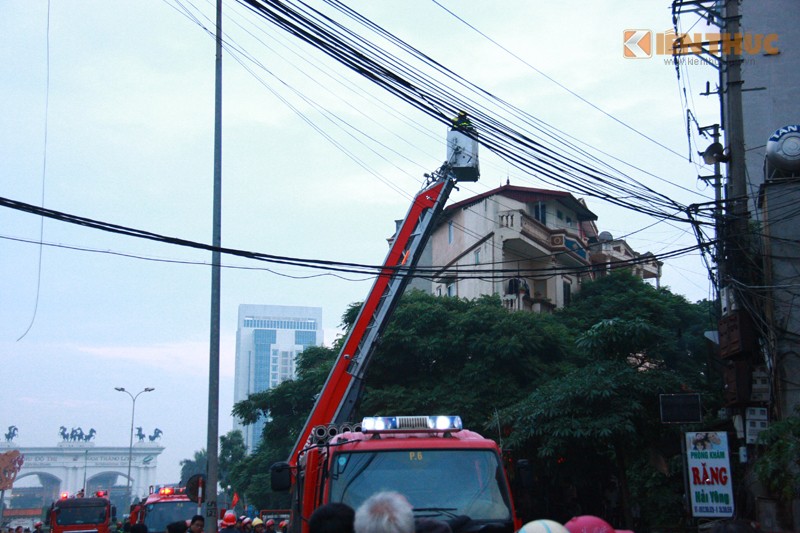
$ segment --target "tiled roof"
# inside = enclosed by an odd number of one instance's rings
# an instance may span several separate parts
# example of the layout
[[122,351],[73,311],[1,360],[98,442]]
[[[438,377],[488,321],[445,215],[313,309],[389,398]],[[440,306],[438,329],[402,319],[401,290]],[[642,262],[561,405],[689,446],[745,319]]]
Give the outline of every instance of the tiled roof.
[[451,205],[446,208],[445,212],[452,212],[458,209],[465,208],[492,196],[498,195],[510,198],[525,203],[530,203],[539,201],[556,200],[575,212],[579,221],[592,220],[597,220],[598,217],[570,193],[566,192],[524,187],[507,184],[502,186],[461,201]]

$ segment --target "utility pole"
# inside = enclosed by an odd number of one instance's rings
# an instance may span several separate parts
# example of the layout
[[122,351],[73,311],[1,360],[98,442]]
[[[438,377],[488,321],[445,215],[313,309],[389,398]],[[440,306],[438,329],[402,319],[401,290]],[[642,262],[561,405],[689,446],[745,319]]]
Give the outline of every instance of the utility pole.
[[[725,160],[724,150],[720,142],[721,133],[719,124],[712,125],[699,128],[700,135],[706,136],[710,130],[713,143],[702,155],[705,163],[713,165],[713,174],[709,176],[697,176],[701,180],[711,184],[714,189],[715,203],[714,211],[715,231],[715,238],[716,244],[715,248],[714,261],[717,267],[717,278],[716,283],[718,287],[721,281],[727,274],[725,254],[723,223],[721,162]],[[717,306],[717,313],[721,317],[721,303],[718,299]]]
[[[725,229],[725,237],[727,252],[726,272],[729,280],[737,281],[742,279],[746,263],[745,258],[746,237],[748,225],[748,203],[745,158],[745,151],[742,100],[742,84],[741,69],[743,58],[743,37],[740,23],[739,0],[725,0],[725,21],[724,34],[728,37],[722,41],[723,63],[726,68],[725,90],[727,94],[727,120],[725,126],[730,154],[730,162],[728,166],[727,201],[726,208],[728,219]],[[720,280],[723,285],[728,284],[726,280]]]
[[207,441],[207,476],[205,485],[206,495],[206,516],[204,528],[206,533],[216,533],[218,516],[217,504],[218,456],[219,397],[220,312],[221,274],[221,254],[218,250],[221,246],[221,163],[222,133],[221,135],[222,110],[222,0],[216,0],[216,52],[215,75],[215,126],[214,149],[213,227],[212,243],[215,249],[212,253],[212,274],[210,326],[209,374]]

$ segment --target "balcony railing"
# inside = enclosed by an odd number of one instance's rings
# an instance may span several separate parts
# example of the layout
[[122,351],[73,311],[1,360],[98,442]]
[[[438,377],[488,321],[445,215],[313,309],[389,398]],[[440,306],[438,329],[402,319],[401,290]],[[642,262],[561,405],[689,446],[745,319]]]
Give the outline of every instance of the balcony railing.
[[506,228],[532,240],[537,243],[551,249],[570,250],[584,260],[588,258],[588,252],[579,233],[569,228],[552,229],[519,210],[512,210],[499,213],[499,228]]
[[551,313],[556,309],[556,305],[551,302],[548,298],[534,297],[533,298],[522,294],[510,294],[502,296],[502,302],[505,308],[510,311],[524,311],[540,313]]

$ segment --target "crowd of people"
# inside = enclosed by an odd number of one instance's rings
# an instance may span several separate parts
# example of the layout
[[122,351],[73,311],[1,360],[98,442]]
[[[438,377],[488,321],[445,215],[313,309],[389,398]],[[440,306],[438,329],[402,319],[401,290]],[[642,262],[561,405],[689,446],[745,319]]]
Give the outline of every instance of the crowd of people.
[[[7,527],[7,533],[43,533],[43,529],[44,525],[42,521],[38,521],[34,523],[33,530],[28,527],[19,526],[13,527]],[[0,533],[3,533],[2,528],[0,528]]]
[[[413,507],[404,496],[396,492],[389,491],[375,494],[356,509],[342,503],[329,503],[318,507],[308,519],[309,533],[453,533],[453,528],[457,529],[457,518],[450,522],[428,518],[415,518]],[[600,518],[593,516],[578,516],[563,524],[550,520],[534,520],[524,525],[517,533],[634,533],[616,529]],[[288,520],[277,523],[272,519],[250,518],[246,516],[237,516],[229,510],[218,524],[218,533],[288,533]],[[205,524],[204,516],[198,514],[185,521],[179,521],[168,524],[164,533],[203,533]],[[749,533],[758,531],[750,522],[735,520],[718,523],[710,533]],[[9,527],[5,533],[43,533],[42,522],[37,522],[32,530],[19,526],[15,528]],[[126,524],[125,533],[151,533],[144,524]]]
[[[356,511],[341,503],[329,503],[318,508],[309,519],[309,533],[453,533],[453,528],[457,528],[458,517],[451,522],[426,518],[415,519],[412,506],[403,495],[396,492],[381,492],[370,497]],[[617,530],[599,517],[585,515],[573,518],[563,525],[551,520],[535,520],[524,525],[517,533],[634,533],[622,530]],[[758,531],[754,525],[746,521],[732,520],[719,523],[711,529],[711,533],[749,533]]]

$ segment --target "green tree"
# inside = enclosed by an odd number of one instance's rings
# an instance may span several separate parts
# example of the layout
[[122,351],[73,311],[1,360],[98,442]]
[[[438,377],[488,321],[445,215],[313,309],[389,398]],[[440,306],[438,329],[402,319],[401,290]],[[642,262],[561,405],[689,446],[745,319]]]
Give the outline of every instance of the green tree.
[[[365,389],[355,418],[366,415],[444,413],[461,414],[467,427],[486,430],[494,438],[500,420],[505,443],[514,443],[514,456],[534,458],[541,486],[556,489],[561,481],[585,479],[586,495],[600,507],[584,509],[602,515],[603,482],[614,476],[623,483],[634,466],[641,471],[631,478],[630,491],[653,523],[664,517],[676,519],[675,508],[680,509],[680,478],[673,469],[680,438],[658,422],[658,393],[693,389],[706,383],[705,348],[702,334],[711,318],[707,302],[692,304],[664,289],[655,289],[629,274],[619,273],[585,284],[571,306],[554,314],[508,313],[497,296],[470,301],[411,292],[403,296],[376,350],[365,380]],[[298,378],[236,404],[233,413],[249,422],[268,415],[260,448],[231,471],[237,487],[247,486],[248,501],[277,501],[269,492],[268,465],[286,459],[339,351],[335,348],[306,349],[298,361]],[[342,317],[349,328],[359,307],[353,304]],[[539,510],[553,508],[546,500],[554,495],[541,493]]]
[[[556,313],[575,336],[584,335],[589,328],[610,320],[621,321],[617,325],[634,325],[637,321],[649,329],[648,336],[654,345],[648,347],[668,368],[678,371],[695,386],[708,382],[708,351],[705,345],[704,331],[717,328],[712,303],[705,300],[692,305],[682,296],[674,294],[665,288],[656,289],[625,270],[620,270],[596,280],[584,283],[570,306]],[[597,359],[597,352],[583,352],[587,362]],[[636,326],[642,332],[642,325]]]
[[[551,316],[506,312],[497,296],[470,301],[454,298],[439,298],[419,292],[410,292],[403,297],[373,357],[367,377],[365,390],[355,418],[377,414],[431,414],[447,412],[461,415],[467,425],[477,427],[494,417],[495,411],[523,397],[534,384],[545,380],[553,371],[550,367],[570,358],[567,331]],[[237,487],[247,486],[248,501],[263,501],[277,496],[268,493],[268,466],[273,462],[286,459],[325,381],[338,351],[338,346],[331,349],[318,347],[308,349],[299,355],[296,380],[284,382],[277,387],[254,395],[234,406],[234,414],[250,424],[262,416],[267,416],[261,447],[232,472]],[[359,304],[353,304],[343,315],[343,324],[348,330],[358,314]]]
[[796,496],[800,487],[800,407],[797,407],[794,415],[774,423],[766,430],[759,435],[759,444],[763,445],[763,449],[755,464],[755,470],[760,480],[771,492],[779,497],[782,504],[788,508],[791,504],[792,499]]
[[[583,491],[596,490],[614,476],[618,480],[622,510],[630,510],[631,494],[627,479],[628,468],[640,457],[657,448],[668,429],[660,426],[658,412],[658,394],[677,391],[682,383],[672,372],[655,369],[642,372],[623,361],[608,360],[595,362],[541,386],[526,398],[501,413],[501,420],[513,428],[507,442],[511,447],[533,450],[540,466],[555,486],[572,481]],[[552,513],[570,512],[564,509],[553,508]],[[626,526],[632,527],[632,517],[628,514]],[[553,516],[562,520],[569,517]],[[680,437],[675,433],[676,443]]]
[[185,486],[190,477],[196,474],[206,475],[207,471],[207,453],[205,449],[198,450],[200,451],[195,451],[192,459],[184,459],[180,461],[181,469],[181,477],[180,482],[181,486]]
[[232,469],[240,462],[244,460],[247,454],[243,436],[240,430],[231,430],[227,434],[220,437],[220,447],[218,467],[218,473],[219,483],[221,487],[232,486],[235,490],[236,485],[232,484],[230,478]]
[[288,494],[274,494],[270,488],[270,464],[286,460],[313,406],[315,400],[328,374],[337,353],[334,349],[323,347],[309,347],[299,354],[296,364],[297,379],[286,381],[274,388],[251,395],[248,399],[234,404],[233,414],[241,419],[246,424],[255,422],[261,417],[268,417],[263,431],[261,444],[249,455],[234,465],[230,472],[229,483],[247,497],[248,501],[261,508],[288,508]]
[[366,386],[358,415],[449,413],[461,415],[467,427],[477,428],[494,418],[494,411],[521,399],[533,388],[557,373],[563,364],[572,357],[568,332],[554,316],[528,313],[509,313],[502,305],[499,297],[484,297],[474,300],[436,297],[417,291],[404,295],[375,354],[366,378]]
[[[584,511],[602,515],[609,511],[600,505],[610,479],[618,483],[626,525],[631,526],[630,502],[635,500],[640,504],[644,518],[652,523],[677,522],[680,518],[681,479],[674,460],[679,454],[680,434],[659,422],[659,394],[695,390],[707,384],[706,352],[702,333],[711,327],[708,303],[692,304],[664,289],[656,289],[626,272],[616,273],[585,284],[572,305],[555,314],[572,332],[579,367],[541,386],[520,402],[502,412],[502,421],[512,428],[509,443],[536,460],[544,482],[555,491],[579,483],[577,492],[583,494]],[[544,503],[546,512],[570,512]],[[568,491],[562,489],[561,498],[569,498]]]

